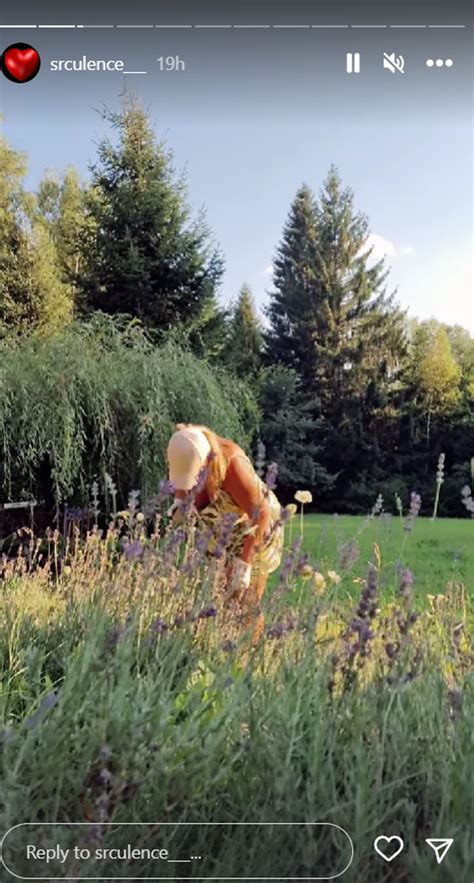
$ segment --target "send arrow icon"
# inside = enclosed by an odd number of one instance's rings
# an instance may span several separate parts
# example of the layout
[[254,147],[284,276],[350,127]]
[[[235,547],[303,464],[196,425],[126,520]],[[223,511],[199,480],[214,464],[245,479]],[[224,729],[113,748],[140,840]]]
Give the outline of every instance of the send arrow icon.
[[435,838],[431,839],[426,839],[426,843],[434,850],[436,857],[437,863],[440,864],[442,863],[454,841],[452,838]]

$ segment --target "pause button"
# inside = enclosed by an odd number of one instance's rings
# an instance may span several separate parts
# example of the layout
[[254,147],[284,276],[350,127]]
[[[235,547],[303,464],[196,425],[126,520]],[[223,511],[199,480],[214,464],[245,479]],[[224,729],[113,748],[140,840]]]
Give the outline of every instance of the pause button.
[[346,53],[346,72],[350,74],[355,73],[360,73],[360,53]]

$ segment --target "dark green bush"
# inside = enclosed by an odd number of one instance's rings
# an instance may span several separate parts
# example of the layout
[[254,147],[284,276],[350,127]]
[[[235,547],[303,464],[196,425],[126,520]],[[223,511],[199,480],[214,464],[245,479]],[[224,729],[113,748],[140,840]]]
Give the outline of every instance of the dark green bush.
[[99,315],[90,322],[72,325],[64,332],[49,338],[33,337],[0,345],[0,494],[5,499],[28,493],[52,497],[57,501],[68,499],[86,502],[91,482],[108,471],[124,493],[132,487],[141,489],[145,496],[156,492],[160,479],[164,477],[166,444],[176,422],[202,422],[248,447],[259,416],[255,400],[246,385],[170,341],[157,348],[139,327],[132,323],[125,326]]

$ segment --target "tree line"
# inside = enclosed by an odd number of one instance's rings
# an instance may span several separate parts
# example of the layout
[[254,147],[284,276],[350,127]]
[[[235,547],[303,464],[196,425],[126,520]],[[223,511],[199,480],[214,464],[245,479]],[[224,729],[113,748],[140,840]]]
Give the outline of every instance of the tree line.
[[103,111],[113,135],[100,143],[86,182],[70,167],[61,175],[46,173],[34,194],[25,190],[26,158],[0,139],[0,337],[3,351],[32,336],[45,340],[54,338],[100,314],[139,325],[151,345],[159,348],[170,342],[208,364],[213,371],[236,376],[252,398],[253,444],[264,443],[267,460],[278,463],[281,495],[289,499],[299,486],[311,489],[320,508],[365,512],[382,492],[388,509],[415,490],[429,503],[434,494],[436,463],[443,452],[446,470],[441,513],[463,514],[459,489],[469,481],[474,431],[474,342],[465,329],[433,321],[419,322],[402,312],[390,287],[385,260],[375,261],[368,246],[369,220],[356,208],[354,195],[332,166],[317,196],[305,183],[295,195],[274,257],[273,280],[263,322],[258,316],[249,287],[245,283],[231,306],[222,306],[218,295],[224,272],[224,259],[203,212],[195,218],[190,210],[185,178],[176,174],[170,149],[157,139],[144,110],[134,98],[126,94],[119,112]]

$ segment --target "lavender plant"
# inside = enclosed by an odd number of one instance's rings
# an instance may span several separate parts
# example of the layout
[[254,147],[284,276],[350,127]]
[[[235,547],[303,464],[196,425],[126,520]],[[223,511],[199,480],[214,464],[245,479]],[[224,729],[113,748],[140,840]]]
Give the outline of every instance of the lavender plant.
[[444,481],[445,458],[445,454],[441,453],[438,460],[436,478],[436,491],[433,512],[432,517],[432,521],[436,520],[438,510],[440,495],[441,488]]
[[[249,645],[237,611],[225,596],[222,572],[232,532],[230,519],[221,519],[216,546],[209,552],[209,534],[193,527],[192,507],[185,511],[183,523],[173,529],[165,515],[154,530],[156,512],[166,510],[168,486],[162,486],[147,515],[148,531],[135,513],[122,550],[117,522],[113,519],[102,535],[94,527],[72,550],[65,569],[57,573],[50,568],[59,534],[51,534],[49,556],[31,566],[22,556],[1,561],[2,603],[0,610],[0,760],[2,780],[0,823],[5,830],[27,818],[32,822],[73,820],[91,823],[90,836],[105,847],[113,841],[107,822],[221,820],[282,821],[327,817],[350,832],[357,846],[353,878],[381,883],[372,848],[374,830],[382,819],[388,830],[403,830],[408,843],[421,843],[443,824],[455,832],[462,847],[438,877],[430,856],[420,850],[408,849],[397,865],[397,873],[413,883],[459,881],[474,855],[468,820],[472,797],[472,734],[474,715],[472,692],[471,599],[462,585],[437,586],[445,598],[424,606],[416,594],[420,578],[404,565],[398,572],[396,593],[389,593],[390,556],[374,543],[368,570],[360,538],[343,540],[332,561],[315,561],[300,537],[292,543],[263,607],[267,627],[258,646]],[[210,875],[219,878],[234,876],[245,850],[245,874],[260,879],[266,868],[257,829],[238,827],[224,850],[222,836],[189,844],[210,857]],[[266,851],[283,877],[312,875],[307,842],[300,833]],[[335,846],[321,842],[317,868],[334,873]],[[413,493],[404,537],[411,536],[422,501]],[[109,880],[117,876],[117,865],[107,860],[89,870]],[[143,859],[137,870],[143,880],[153,875],[152,866]],[[381,532],[378,518],[371,529]]]

